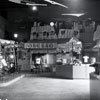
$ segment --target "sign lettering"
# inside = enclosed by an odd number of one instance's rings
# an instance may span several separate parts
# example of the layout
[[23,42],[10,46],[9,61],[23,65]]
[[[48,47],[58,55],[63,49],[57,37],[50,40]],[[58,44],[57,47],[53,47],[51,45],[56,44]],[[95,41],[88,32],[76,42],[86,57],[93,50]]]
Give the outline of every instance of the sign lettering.
[[39,49],[47,49],[45,48],[49,49],[56,48],[57,47],[57,43],[25,43],[24,46],[24,48],[28,48]]

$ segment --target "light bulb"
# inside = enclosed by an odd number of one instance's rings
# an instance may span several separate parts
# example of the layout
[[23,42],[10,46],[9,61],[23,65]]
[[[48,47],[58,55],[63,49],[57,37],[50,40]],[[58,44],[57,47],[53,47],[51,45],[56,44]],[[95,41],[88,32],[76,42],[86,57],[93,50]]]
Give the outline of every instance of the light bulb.
[[16,32],[14,35],[14,38],[17,38],[18,36],[18,34]]
[[38,10],[37,9],[37,6],[33,6],[32,9],[34,11]]
[[50,26],[54,26],[54,22],[50,22]]

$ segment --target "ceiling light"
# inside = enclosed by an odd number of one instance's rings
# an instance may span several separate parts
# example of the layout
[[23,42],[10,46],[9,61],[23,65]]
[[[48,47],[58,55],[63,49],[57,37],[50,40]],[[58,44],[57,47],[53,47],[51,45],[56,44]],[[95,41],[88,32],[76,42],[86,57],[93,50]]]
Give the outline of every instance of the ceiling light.
[[71,14],[61,14],[63,15],[74,16],[79,17],[83,15],[85,15],[85,13],[75,13]]
[[34,11],[38,10],[37,9],[37,6],[33,6],[32,9]]

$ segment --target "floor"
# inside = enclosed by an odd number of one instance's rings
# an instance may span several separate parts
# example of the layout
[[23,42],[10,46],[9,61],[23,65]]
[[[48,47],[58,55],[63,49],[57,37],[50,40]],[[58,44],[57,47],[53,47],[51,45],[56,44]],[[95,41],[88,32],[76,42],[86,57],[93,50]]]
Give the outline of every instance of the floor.
[[69,79],[61,79],[52,77],[42,76],[43,77],[39,76],[37,77],[36,75],[28,74],[26,75],[25,76],[25,77],[15,83],[11,84],[10,86],[4,87],[0,87],[0,99],[3,100],[90,100],[89,93],[89,80],[87,79],[77,79],[73,80]]

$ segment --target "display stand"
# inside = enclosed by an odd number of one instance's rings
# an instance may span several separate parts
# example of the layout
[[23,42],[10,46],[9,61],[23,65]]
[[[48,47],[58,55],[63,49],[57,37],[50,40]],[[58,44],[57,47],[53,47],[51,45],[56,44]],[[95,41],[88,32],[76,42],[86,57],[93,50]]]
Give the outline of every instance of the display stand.
[[57,65],[56,68],[56,76],[63,78],[76,79],[88,79],[89,77],[89,69],[88,71],[89,68],[90,67],[84,64],[80,65],[82,66],[68,65]]
[[56,65],[56,76],[64,78],[72,78],[70,79],[79,78],[88,78],[88,74],[87,73],[88,69],[86,65],[83,65],[81,60],[80,57],[82,48],[82,44],[80,40],[79,42],[78,36],[79,38],[79,34],[78,31],[74,31],[73,37],[67,42],[66,43],[65,45],[60,44],[59,46],[58,44],[58,50],[60,50],[63,52],[57,54],[61,56],[59,56],[58,55],[57,60],[61,60],[62,64],[60,65]]

